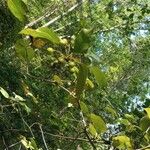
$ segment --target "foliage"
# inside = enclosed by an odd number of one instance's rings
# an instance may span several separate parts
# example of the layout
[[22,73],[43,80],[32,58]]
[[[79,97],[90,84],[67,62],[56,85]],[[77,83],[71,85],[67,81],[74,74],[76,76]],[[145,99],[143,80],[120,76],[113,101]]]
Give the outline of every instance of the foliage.
[[127,150],[137,149],[141,150],[150,148],[150,113],[149,62],[150,54],[149,33],[150,29],[149,23],[150,5],[148,0],[128,0],[122,1],[118,0],[90,1],[83,0],[81,1],[41,0],[34,1],[22,0],[3,0],[0,4],[1,19],[0,28],[0,64],[1,68],[0,79],[0,144],[2,149],[24,149],[37,150],[60,149],[64,150],[71,149],[102,149]]

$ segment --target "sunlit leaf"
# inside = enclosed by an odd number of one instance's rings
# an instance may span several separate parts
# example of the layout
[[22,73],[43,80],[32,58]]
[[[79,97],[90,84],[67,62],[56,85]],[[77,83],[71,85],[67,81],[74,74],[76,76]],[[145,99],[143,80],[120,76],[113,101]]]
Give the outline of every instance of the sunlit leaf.
[[146,112],[148,117],[150,118],[150,108],[146,108],[144,109]]
[[59,44],[60,43],[60,39],[56,33],[51,29],[46,27],[43,27],[39,28],[35,30],[30,28],[24,29],[19,33],[22,34],[29,35],[35,38],[41,38],[46,39],[56,44]]
[[88,129],[88,130],[91,134],[92,136],[97,137],[97,133],[95,128],[90,122]]
[[118,123],[120,123],[126,126],[130,125],[130,123],[128,119],[120,119],[119,118]]
[[101,117],[94,114],[90,114],[90,119],[95,128],[98,133],[102,133],[106,131],[107,129],[106,125],[104,121]]
[[130,122],[134,121],[134,116],[129,114],[125,114],[125,118],[129,120]]
[[14,93],[15,95],[14,99],[15,98],[14,100],[20,102],[18,101],[23,101],[21,102],[25,101],[25,99],[18,95]]
[[87,86],[91,88],[94,88],[94,86],[93,82],[89,79],[87,79],[86,82]]
[[0,91],[2,95],[6,98],[9,98],[9,94],[1,87],[0,86]]
[[26,148],[32,150],[37,150],[31,145],[33,144],[29,141],[25,139],[27,138],[23,137],[21,140],[21,142],[24,146]]
[[129,149],[127,150],[132,150],[132,146],[130,138],[125,135],[119,135],[121,136],[117,136],[113,138],[113,146],[116,147],[120,150],[124,150]]
[[25,19],[25,11],[23,6],[23,2],[20,0],[7,0],[7,3],[8,7],[14,16],[20,20],[20,21],[24,21]]
[[117,117],[117,114],[115,109],[110,106],[106,106],[105,110],[113,116],[113,117]]

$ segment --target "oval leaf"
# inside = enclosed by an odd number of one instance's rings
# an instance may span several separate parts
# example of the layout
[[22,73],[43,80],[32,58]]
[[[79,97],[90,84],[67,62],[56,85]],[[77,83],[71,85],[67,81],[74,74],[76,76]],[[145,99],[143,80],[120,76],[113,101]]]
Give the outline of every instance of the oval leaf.
[[78,34],[75,39],[74,48],[73,52],[78,53],[86,53],[88,49],[90,46],[90,31],[92,30],[82,29]]
[[117,136],[113,138],[113,146],[117,147],[119,149],[124,150],[129,149],[127,150],[132,150],[132,146],[130,138],[125,135],[119,135],[121,136]]
[[150,108],[146,108],[144,109],[146,112],[148,117],[150,118]]
[[0,86],[0,91],[5,98],[9,98],[9,94],[1,87]]
[[101,71],[99,67],[95,66],[92,66],[90,70],[93,75],[94,75],[96,80],[100,87],[101,86],[103,88],[106,86],[107,82],[106,83],[106,78],[105,74]]
[[84,114],[88,114],[89,112],[89,110],[87,106],[84,102],[81,101],[80,104],[81,109]]
[[90,114],[90,119],[94,126],[97,132],[100,133],[105,132],[107,129],[106,125],[104,121],[101,117],[94,114]]
[[76,92],[76,96],[79,98],[82,93],[84,89],[87,77],[88,73],[88,67],[86,65],[82,64],[79,69],[79,72],[77,77]]
[[29,45],[28,41],[26,41],[21,39],[17,41],[15,45],[16,52],[19,58],[23,59],[24,60],[30,60],[35,56],[35,52],[34,51]]
[[20,20],[20,21],[24,21],[25,19],[25,11],[23,7],[23,2],[20,0],[8,0],[7,3],[8,7],[14,16]]
[[60,43],[60,39],[56,33],[51,29],[46,27],[43,27],[39,28],[35,30],[30,28],[24,29],[19,33],[22,34],[29,35],[35,38],[41,38],[46,39],[56,44],[59,44]]
[[86,82],[87,86],[92,89],[94,88],[94,86],[93,82],[89,79],[87,79]]
[[97,135],[96,129],[94,127],[90,122],[88,129],[88,130],[92,136],[96,137]]

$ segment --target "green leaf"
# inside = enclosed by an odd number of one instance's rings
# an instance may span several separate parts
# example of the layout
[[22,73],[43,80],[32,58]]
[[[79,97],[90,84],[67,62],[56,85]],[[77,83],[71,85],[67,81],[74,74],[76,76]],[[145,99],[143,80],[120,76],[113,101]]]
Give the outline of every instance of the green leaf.
[[30,138],[30,140],[31,144],[34,149],[35,150],[39,150],[35,141],[33,138]]
[[7,3],[8,7],[14,16],[20,20],[20,21],[24,21],[25,19],[25,11],[23,6],[23,2],[20,0],[8,0]]
[[97,137],[97,133],[95,128],[90,122],[88,129],[88,130],[91,134],[92,136]]
[[119,135],[121,136],[117,136],[113,138],[113,146],[118,148],[120,150],[128,150],[126,149],[131,150],[132,150],[132,146],[130,138],[125,135]]
[[90,46],[90,36],[91,30],[86,29],[82,29],[78,34],[75,39],[74,46],[74,48],[73,52],[78,53],[86,53],[88,49]]
[[86,65],[82,64],[81,63],[79,70],[78,76],[77,77],[76,92],[76,96],[79,98],[83,91],[85,86],[86,81],[88,74],[88,67]]
[[101,133],[106,131],[107,129],[106,125],[104,121],[101,117],[94,114],[90,114],[90,119],[95,128],[98,133]]
[[25,99],[18,95],[14,93],[15,95],[14,100],[18,102],[22,102],[26,100]]
[[81,101],[80,104],[81,109],[84,114],[89,114],[89,110],[87,106],[84,102]]
[[27,113],[28,115],[31,111],[31,110],[24,102],[19,102],[19,103]]
[[130,125],[130,123],[128,119],[120,119],[119,118],[118,123],[120,123],[126,126]]
[[33,146],[31,142],[26,140],[26,138],[24,136],[22,140],[21,138],[21,143],[23,144],[26,149],[35,150],[36,150]]
[[113,117],[117,117],[118,116],[115,110],[110,106],[106,106],[105,109],[108,113],[110,113]]
[[62,85],[62,81],[60,77],[58,75],[54,75],[53,78],[53,79],[57,84]]
[[19,33],[22,34],[29,35],[35,38],[41,38],[46,39],[56,44],[60,44],[60,39],[56,33],[51,29],[46,27],[43,27],[39,28],[35,30],[30,28],[24,29]]
[[16,52],[19,58],[23,59],[24,60],[30,60],[35,56],[35,52],[34,51],[29,45],[28,41],[20,39],[20,40],[17,41],[15,45]]
[[90,69],[91,73],[94,75],[96,80],[100,87],[101,86],[103,88],[107,85],[106,76],[100,69],[100,68],[96,66],[92,66]]
[[134,116],[129,114],[125,114],[125,118],[129,120],[131,122],[133,122],[135,118],[134,117]]
[[28,0],[22,0],[22,2],[23,2],[27,5],[28,4]]
[[146,108],[144,109],[146,112],[148,117],[150,118],[150,108]]
[[140,123],[140,128],[143,129],[141,130],[145,132],[150,126],[150,118],[147,116],[143,116],[145,117],[141,118]]
[[9,98],[9,94],[1,87],[0,86],[0,91],[2,95],[6,98]]
[[91,88],[91,89],[95,87],[94,86],[93,82],[89,79],[87,79],[86,82],[87,86]]

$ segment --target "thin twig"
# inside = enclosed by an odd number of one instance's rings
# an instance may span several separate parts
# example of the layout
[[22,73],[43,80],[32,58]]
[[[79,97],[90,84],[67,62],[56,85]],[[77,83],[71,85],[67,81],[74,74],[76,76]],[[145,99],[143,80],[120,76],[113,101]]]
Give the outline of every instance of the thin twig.
[[[43,131],[44,134],[57,138],[63,139],[66,140],[75,140],[75,139],[79,141],[89,142],[89,140],[84,138],[69,137],[67,136],[59,135],[50,133],[46,131]],[[0,132],[0,133],[7,132],[12,132],[10,131],[15,132],[21,132],[19,131],[24,132],[28,133],[29,131],[24,130],[26,131],[15,129],[7,129],[9,130],[1,131]],[[22,142],[20,141],[16,143],[9,146],[8,145],[8,149],[10,147],[12,147]],[[102,141],[95,140],[92,142],[104,144],[104,142]],[[39,125],[39,123],[35,122],[37,123],[33,123],[30,127],[32,126],[33,127],[35,125]],[[36,130],[35,132],[37,132]],[[41,132],[40,130],[39,132]]]
[[139,149],[135,149],[138,150],[144,150],[150,148],[150,145],[147,146]]
[[2,139],[6,150],[8,150],[8,146],[6,144],[4,137],[2,135]]
[[29,23],[24,27],[26,28],[31,27],[41,21],[47,18],[53,14],[57,9],[55,9],[55,10],[48,14],[47,12],[42,16],[35,20]]
[[20,110],[20,115],[22,120],[24,123],[28,128],[29,129],[32,136],[34,139],[34,135],[30,127],[26,121],[25,121],[21,112]]
[[21,143],[19,149],[20,150],[21,150],[22,146]]
[[84,0],[81,2],[76,4],[69,9],[68,10],[68,11],[63,13],[55,18],[51,20],[42,26],[43,27],[47,27],[57,21],[63,17],[61,16],[66,16],[67,15],[81,5],[85,0]]
[[[19,141],[15,143],[7,147],[10,148],[11,148],[21,143],[21,141]],[[6,148],[3,150],[8,150]]]
[[48,150],[48,148],[44,135],[42,128],[42,125],[40,123],[39,126],[42,136],[43,142],[45,146],[46,150]]
[[69,91],[68,89],[61,85],[58,86],[61,88],[68,93],[69,93],[69,95],[75,98],[76,98],[74,93]]

